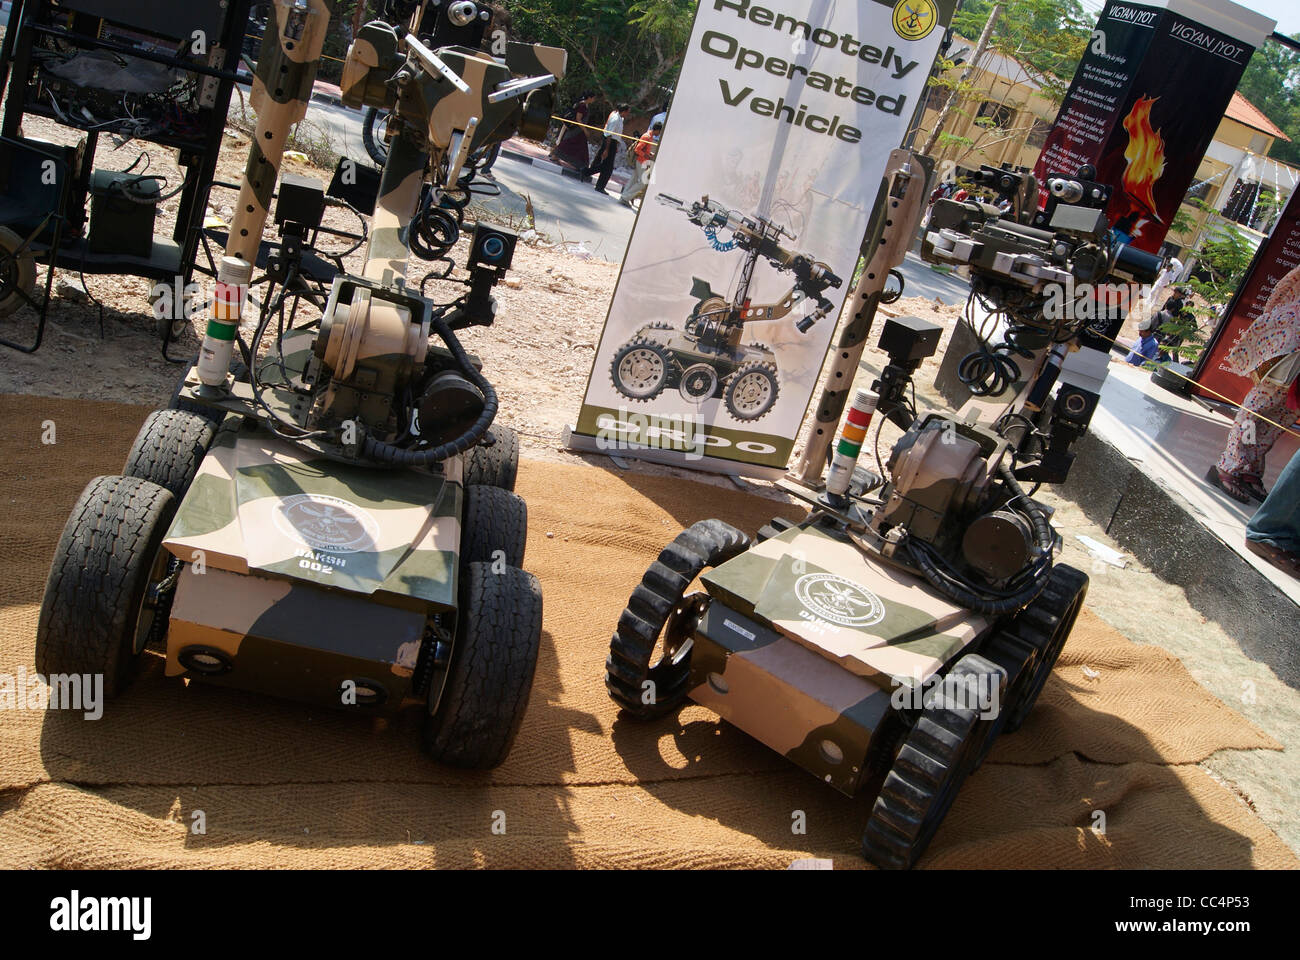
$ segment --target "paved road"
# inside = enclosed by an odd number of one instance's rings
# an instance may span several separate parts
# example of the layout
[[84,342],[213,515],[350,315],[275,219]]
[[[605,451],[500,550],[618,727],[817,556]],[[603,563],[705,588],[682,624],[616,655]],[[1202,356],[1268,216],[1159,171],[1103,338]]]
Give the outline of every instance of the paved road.
[[[621,260],[635,216],[634,212],[618,203],[614,196],[597,194],[593,186],[502,155],[492,169],[502,191],[500,197],[481,200],[490,212],[495,212],[503,222],[517,224],[524,218],[527,198],[532,198],[537,229],[554,240],[580,243],[596,256],[613,261]],[[308,120],[326,131],[342,154],[370,164],[361,137],[361,111],[313,100],[309,108]]]
[[[580,243],[595,255],[613,261],[621,260],[636,214],[618,203],[614,197],[597,195],[593,186],[502,155],[492,169],[502,192],[500,197],[482,201],[489,211],[495,211],[503,221],[518,223],[525,215],[526,198],[532,198],[538,231],[556,240]],[[313,100],[307,118],[327,131],[342,153],[360,161],[370,163],[361,139],[361,111]],[[965,281],[934,271],[914,253],[909,253],[900,270],[905,279],[907,296],[923,296],[952,305],[965,303],[969,289]]]

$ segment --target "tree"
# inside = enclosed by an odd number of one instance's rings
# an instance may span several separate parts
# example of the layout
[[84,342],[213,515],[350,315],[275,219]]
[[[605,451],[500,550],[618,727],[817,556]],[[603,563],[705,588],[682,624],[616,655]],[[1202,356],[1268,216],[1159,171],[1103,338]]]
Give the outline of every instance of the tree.
[[[1266,42],[1253,54],[1237,89],[1293,140],[1289,142],[1278,138],[1269,152],[1269,156],[1283,162],[1300,164],[1300,53],[1278,43]],[[1300,39],[1298,32],[1293,39]]]
[[1003,140],[1028,133],[1031,126],[1006,126],[998,121],[1001,109],[972,121],[979,131],[974,137],[953,135],[946,130],[954,116],[968,116],[963,104],[986,100],[987,89],[973,81],[994,53],[1018,64],[1020,75],[1009,80],[1033,83],[1047,100],[1060,103],[1087,44],[1091,23],[1077,0],[968,0],[953,20],[953,33],[963,37],[979,36],[972,51],[949,51],[966,63],[963,71],[954,78],[958,60],[941,58],[929,81],[930,87],[946,91],[946,98],[922,152],[930,154],[937,145],[942,154],[956,146],[961,152],[958,159]]
[[562,102],[572,100],[584,90],[592,90],[608,103],[628,101],[635,109],[657,109],[676,81],[693,21],[697,0],[502,0],[514,20],[515,29],[520,39],[560,46],[569,51],[569,67],[560,89]]

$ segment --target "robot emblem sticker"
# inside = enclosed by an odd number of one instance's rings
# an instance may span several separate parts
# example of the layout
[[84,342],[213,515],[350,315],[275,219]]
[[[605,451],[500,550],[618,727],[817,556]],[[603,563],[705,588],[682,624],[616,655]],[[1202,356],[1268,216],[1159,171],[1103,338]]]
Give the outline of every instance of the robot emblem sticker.
[[914,41],[923,39],[931,33],[938,21],[938,12],[933,0],[901,0],[895,5],[892,22],[895,32],[904,39]]
[[361,507],[342,498],[315,494],[298,494],[285,497],[274,512],[274,520],[281,533],[314,549],[337,553],[351,553],[375,549],[378,525],[374,518]]
[[820,618],[843,626],[856,627],[872,626],[882,620],[885,612],[883,603],[875,594],[862,585],[843,577],[826,573],[816,573],[803,575],[796,581],[795,588],[796,595],[805,608]]

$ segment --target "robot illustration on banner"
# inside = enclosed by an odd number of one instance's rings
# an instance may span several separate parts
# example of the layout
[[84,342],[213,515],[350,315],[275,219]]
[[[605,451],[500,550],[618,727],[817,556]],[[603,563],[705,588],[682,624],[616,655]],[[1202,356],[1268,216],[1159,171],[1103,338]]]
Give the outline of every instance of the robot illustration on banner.
[[[685,401],[697,404],[720,397],[730,415],[739,422],[755,421],[766,415],[777,401],[780,385],[776,354],[763,343],[742,343],[746,325],[782,319],[810,300],[817,305],[795,323],[801,334],[834,311],[835,304],[824,295],[827,288],[840,288],[843,280],[815,257],[782,246],[780,241],[796,239],[786,228],[763,216],[748,217],[706,196],[688,205],[680,199],[660,193],[657,201],[685,213],[689,221],[702,229],[714,250],[723,253],[738,249],[744,253],[739,280],[730,300],[716,292],[708,281],[694,276],[691,294],[696,302],[681,331],[661,322],[645,325],[614,353],[609,372],[614,386],[624,397],[641,402],[653,400],[665,390],[676,388]],[[749,297],[758,260],[766,260],[777,272],[794,274],[795,283],[774,303],[754,304]]]

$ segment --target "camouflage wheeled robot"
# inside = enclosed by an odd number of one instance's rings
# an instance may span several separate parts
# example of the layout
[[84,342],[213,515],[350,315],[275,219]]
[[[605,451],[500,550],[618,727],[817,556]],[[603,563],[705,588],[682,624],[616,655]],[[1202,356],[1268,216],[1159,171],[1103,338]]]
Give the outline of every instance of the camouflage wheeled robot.
[[[706,197],[687,205],[677,198],[659,193],[658,201],[682,212],[703,231],[716,251],[739,249],[746,253],[736,291],[730,300],[714,291],[708,281],[693,277],[692,296],[696,302],[681,332],[662,322],[642,326],[629,341],[616,350],[609,369],[613,385],[623,396],[638,402],[650,401],[667,389],[677,389],[685,402],[697,404],[720,397],[732,418],[744,422],[759,420],[775,406],[780,387],[776,355],[763,343],[742,343],[746,324],[783,319],[805,302],[816,302],[795,324],[803,334],[835,307],[824,295],[827,288],[840,288],[842,281],[826,264],[780,245],[781,238],[795,239],[785,228],[762,216],[748,217]],[[763,258],[779,272],[793,273],[796,282],[777,302],[754,305],[749,297],[755,266]],[[720,239],[719,231],[727,231],[728,239]]]
[[[916,411],[907,391],[915,370],[937,348],[941,327],[913,318],[887,319],[878,343],[890,359],[869,390],[857,390],[835,447],[831,448],[889,271],[900,262],[916,228],[924,202],[929,160],[896,150],[863,248],[868,257],[816,414],[811,440],[782,486],[810,507],[797,523],[777,518],[751,538],[715,519],[696,523],[662,551],[636,587],[612,637],[604,678],[611,697],[631,718],[652,719],[674,711],[689,696],[847,795],[871,798],[861,847],[866,858],[881,867],[908,868],[924,853],[966,777],[978,768],[998,735],[1017,731],[1033,708],[1081,610],[1089,578],[1055,559],[1062,543],[1051,525],[1052,510],[1020,485],[1062,482],[1074,457],[1070,447],[1086,431],[1106,370],[1104,343],[1093,342],[1085,322],[1046,318],[1047,283],[1114,276],[1147,283],[1153,265],[1123,246],[1105,226],[1103,185],[1048,182],[1056,202],[1037,215],[1036,183],[990,170],[990,184],[1012,199],[1011,215],[983,203],[937,209],[926,244],[926,256],[970,263],[978,291],[1002,314],[1008,336],[997,348],[984,343],[961,363],[973,397],[955,416]],[[856,464],[874,417],[904,430],[877,475]],[[1081,205],[1059,201],[1074,196],[1092,198]],[[687,593],[698,577],[704,590]]]
[[[486,24],[476,5],[462,0],[421,21],[427,4],[412,4],[411,24],[432,23],[432,33],[401,32],[383,78],[371,85],[363,68],[348,74],[376,97],[385,96],[385,80],[404,90],[362,276],[338,275],[318,319],[296,325],[286,306],[301,290],[292,256],[279,265],[281,282],[264,296],[248,344],[239,325],[286,133],[307,105],[283,91],[310,92],[331,3],[281,0],[266,32],[255,82],[258,128],[199,360],[185,371],[170,405],[146,418],[120,475],[93,479],[74,508],[52,563],[38,629],[37,661],[47,673],[104,673],[109,697],[123,692],[148,647],[166,653],[166,673],[359,712],[388,713],[415,702],[424,705],[423,744],[436,759],[464,767],[489,767],[506,758],[527,704],[540,641],[542,598],[536,579],[523,570],[527,507],[513,491],[518,464],[517,438],[495,422],[497,395],[454,331],[494,320],[491,289],[511,263],[513,234],[480,223],[472,239],[465,293],[438,306],[404,284],[408,255],[404,232],[430,176],[434,193],[455,183],[455,165],[475,142],[508,138],[521,122],[520,98],[545,88],[564,70],[564,51],[542,48],[530,58],[551,68],[542,76],[519,76],[502,60],[478,50]],[[277,215],[286,239],[303,234],[285,200],[301,190],[282,190]]]

